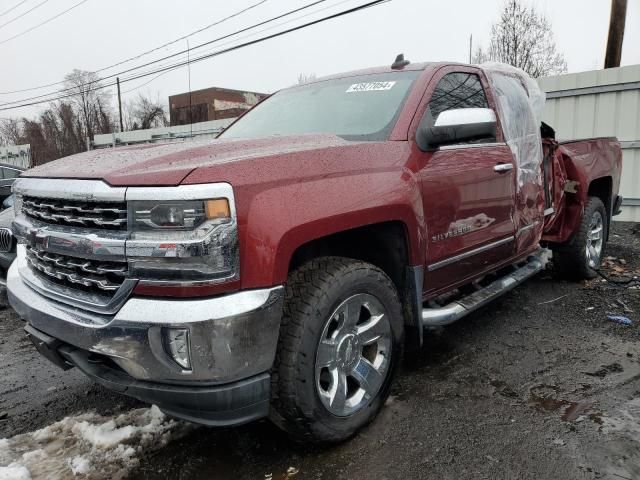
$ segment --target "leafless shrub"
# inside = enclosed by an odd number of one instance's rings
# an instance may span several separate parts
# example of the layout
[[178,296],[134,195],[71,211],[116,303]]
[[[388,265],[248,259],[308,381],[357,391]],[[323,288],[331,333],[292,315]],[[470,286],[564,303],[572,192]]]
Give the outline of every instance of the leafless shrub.
[[155,100],[140,93],[135,100],[126,104],[124,110],[124,121],[126,130],[133,130],[154,128],[168,125],[167,113],[167,109],[161,102],[158,95]]

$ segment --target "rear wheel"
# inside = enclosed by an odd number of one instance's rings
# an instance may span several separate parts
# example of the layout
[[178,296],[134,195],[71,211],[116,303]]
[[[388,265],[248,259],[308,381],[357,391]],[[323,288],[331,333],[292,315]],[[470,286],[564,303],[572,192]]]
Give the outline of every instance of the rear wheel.
[[285,305],[272,387],[272,420],[299,441],[332,442],[346,440],[375,417],[388,395],[394,371],[401,355],[403,328],[401,306],[394,285],[384,272],[370,264],[345,258],[327,257],[309,262],[290,274],[286,289]]
[[564,245],[557,246],[553,253],[553,260],[556,271],[565,277],[573,279],[590,279],[598,276],[596,271],[600,266],[606,245],[608,226],[608,217],[603,203],[598,197],[589,197],[580,226],[571,241]]

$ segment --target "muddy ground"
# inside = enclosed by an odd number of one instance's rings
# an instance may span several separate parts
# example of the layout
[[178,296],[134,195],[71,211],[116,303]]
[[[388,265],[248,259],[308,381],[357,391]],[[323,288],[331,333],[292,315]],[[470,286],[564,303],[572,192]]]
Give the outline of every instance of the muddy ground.
[[[234,429],[196,428],[165,446],[145,454],[129,478],[160,479],[352,479],[460,478],[543,479],[640,479],[640,282],[632,280],[633,273],[640,276],[640,228],[631,224],[617,223],[613,229],[603,273],[609,278],[574,284],[556,279],[548,270],[488,307],[447,328],[430,332],[422,352],[406,361],[384,410],[372,425],[346,444],[321,449],[295,445],[266,421]],[[94,385],[75,370],[63,372],[39,357],[22,334],[22,323],[8,307],[0,312],[0,419],[0,439],[41,428],[68,415],[90,411],[110,416],[142,405]],[[630,327],[606,319],[608,314],[624,315],[634,321]]]

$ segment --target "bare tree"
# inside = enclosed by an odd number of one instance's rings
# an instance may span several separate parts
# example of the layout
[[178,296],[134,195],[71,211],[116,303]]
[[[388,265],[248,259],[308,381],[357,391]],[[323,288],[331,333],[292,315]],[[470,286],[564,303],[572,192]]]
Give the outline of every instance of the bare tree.
[[19,120],[10,118],[0,119],[0,145],[17,145],[22,143],[22,131],[21,126]]
[[4,119],[0,121],[0,143],[11,144],[31,144],[32,164],[37,165],[86,150],[86,137],[92,138],[96,134],[114,132],[114,125],[109,96],[101,87],[96,73],[76,70],[65,76],[65,87],[70,95],[67,99],[51,104],[34,119]]
[[64,77],[64,82],[65,88],[73,95],[68,98],[81,122],[85,136],[92,138],[97,133],[110,133],[113,129],[113,123],[109,107],[109,96],[101,86],[97,73],[75,69]]
[[490,43],[488,49],[477,47],[473,57],[473,63],[481,63],[487,61],[494,61],[510,64],[523,70],[534,78],[566,72],[567,66],[564,56],[557,51],[550,21],[544,15],[537,13],[533,7],[528,7],[519,0],[507,0],[498,22],[492,26]]
[[29,143],[31,152],[32,164],[34,166],[40,165],[56,158],[58,158],[51,150],[45,137],[44,130],[40,122],[35,120],[22,119],[24,133],[25,143]]
[[56,103],[52,103],[49,107],[42,111],[36,119],[3,119],[0,123],[0,142],[9,145],[30,144],[33,165],[40,165],[49,161],[81,152],[85,149],[85,130],[82,120],[76,113],[72,105],[64,101]]
[[61,149],[60,156],[62,157],[83,151],[85,148],[85,139],[79,119],[75,114],[71,105],[65,102],[61,102],[55,106],[55,112],[58,118],[59,129]]
[[122,101],[122,107],[123,125],[124,131],[130,131],[139,129],[139,124],[138,124],[134,114],[134,101]]
[[317,77],[315,73],[303,73],[305,72],[298,74],[298,84],[304,84],[310,82],[315,81]]

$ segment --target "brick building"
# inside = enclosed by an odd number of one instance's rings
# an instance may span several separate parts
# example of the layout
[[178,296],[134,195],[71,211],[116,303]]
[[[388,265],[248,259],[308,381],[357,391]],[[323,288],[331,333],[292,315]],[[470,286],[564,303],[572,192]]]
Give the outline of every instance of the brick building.
[[[268,95],[267,94],[213,87],[205,89],[169,96],[170,116],[170,126],[179,125],[236,117],[243,113]],[[191,110],[190,107],[190,96],[191,98]]]

